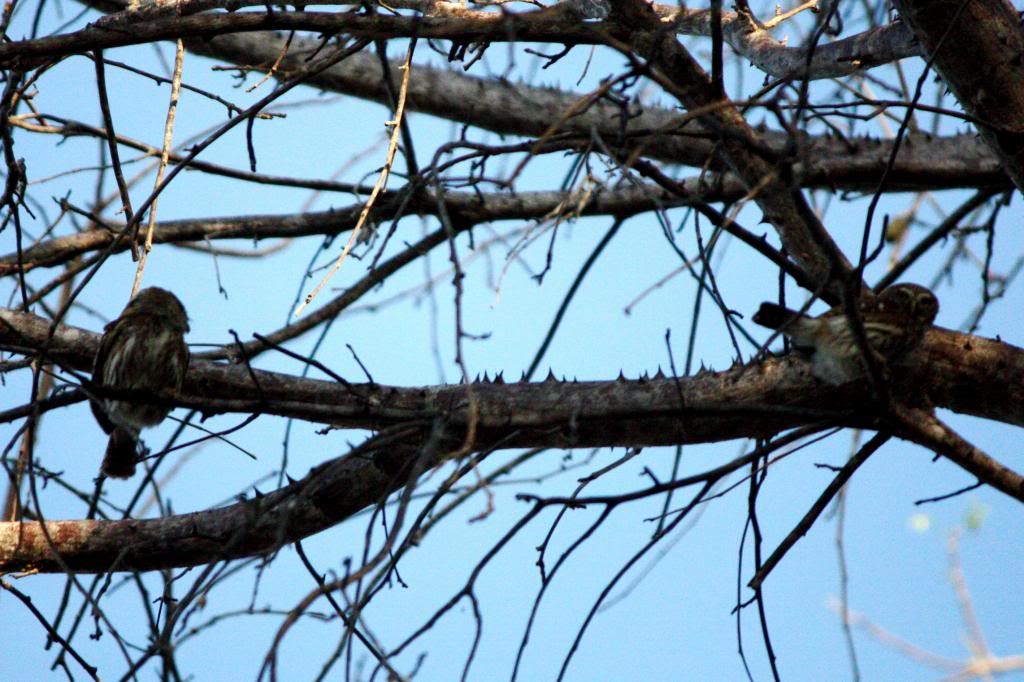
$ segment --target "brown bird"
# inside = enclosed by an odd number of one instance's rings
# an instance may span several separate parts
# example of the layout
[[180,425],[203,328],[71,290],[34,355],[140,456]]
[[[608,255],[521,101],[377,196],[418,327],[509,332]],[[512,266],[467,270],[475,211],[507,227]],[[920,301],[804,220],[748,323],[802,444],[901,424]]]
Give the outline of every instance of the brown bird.
[[[155,394],[167,390],[179,391],[189,365],[189,351],[183,336],[189,330],[187,314],[178,298],[164,289],[152,287],[139,291],[117,319],[106,325],[93,366],[93,382],[106,388],[149,391]],[[91,407],[98,424],[111,436],[100,471],[113,478],[129,478],[134,474],[138,457],[138,439],[141,429],[159,424],[170,411],[169,407],[124,399],[92,398]]]
[[[752,318],[757,324],[780,331],[792,340],[794,347],[811,358],[813,374],[827,383],[837,385],[863,376],[864,368],[855,337],[842,307],[837,307],[818,317],[812,317],[766,301]],[[859,309],[866,337],[877,358],[883,363],[897,359],[918,345],[928,327],[933,323],[940,306],[934,294],[925,287],[909,283],[900,283],[887,288],[871,303],[861,304]]]

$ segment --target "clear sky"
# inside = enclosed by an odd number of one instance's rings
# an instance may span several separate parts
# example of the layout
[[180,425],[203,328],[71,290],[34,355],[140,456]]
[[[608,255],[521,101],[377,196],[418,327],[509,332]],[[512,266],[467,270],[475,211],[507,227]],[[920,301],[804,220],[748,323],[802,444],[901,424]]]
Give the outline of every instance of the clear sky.
[[[950,577],[949,540],[959,532],[959,556],[971,603],[990,648],[999,655],[1023,654],[1024,523],[1018,503],[985,488],[936,504],[914,504],[972,483],[970,475],[916,447],[891,441],[870,459],[847,489],[842,525],[850,610],[886,633],[853,628],[862,679],[932,680],[952,673],[885,644],[887,635],[943,659],[965,660],[965,621]],[[747,482],[736,475],[718,487],[723,492],[648,553],[609,592],[569,665],[566,680],[744,680],[734,608],[752,569],[750,537],[740,558],[747,513]],[[681,372],[693,315],[695,281],[684,272],[634,301],[681,265],[660,224],[646,215],[628,222],[596,263],[578,293],[542,365],[562,377],[596,380],[669,368],[665,331]],[[468,371],[517,377],[529,365],[573,279],[610,225],[610,217],[563,224],[554,239],[552,269],[538,282],[552,236],[546,232],[510,265],[505,256],[530,224],[483,225],[458,243],[466,269],[464,323]],[[627,454],[619,450],[542,452],[492,488],[494,512],[474,523],[488,502],[479,494],[434,528],[399,564],[400,575],[373,600],[362,623],[388,650],[396,647],[462,588],[479,560],[530,508],[515,495],[567,496],[580,478]],[[293,241],[259,260],[157,246],[144,281],[174,290],[190,312],[192,352],[276,330],[323,271],[304,278],[310,262],[325,266],[343,247],[314,237]],[[453,295],[446,248],[388,280],[366,303],[402,299],[373,310],[353,310],[338,319],[316,353],[320,361],[353,381],[363,379],[349,344],[378,383],[411,386],[455,381]],[[316,586],[289,546],[264,567],[250,562],[212,590],[177,632],[180,673],[198,680],[255,678],[285,614]],[[287,441],[287,472],[297,479],[318,463],[341,455],[366,435],[264,416],[222,441],[171,454],[163,501],[178,514],[230,503],[242,492],[273,490]],[[787,680],[849,679],[852,674],[835,602],[842,590],[836,540],[840,517],[830,508],[765,583],[767,617],[780,671]],[[257,122],[253,136],[261,172],[372,183],[384,157],[385,107],[299,87],[272,108],[288,118]],[[618,571],[650,538],[666,500],[661,496],[621,507],[566,560],[540,602],[518,675],[520,680],[554,680],[587,614]],[[469,680],[508,679],[540,584],[536,555],[556,516],[550,509],[524,528],[481,572],[475,589],[484,625]],[[159,219],[290,213],[351,206],[356,197],[271,188],[186,171],[160,197]],[[853,433],[844,432],[772,464],[757,506],[766,555],[785,536],[831,479],[856,446]],[[96,141],[17,132],[16,155],[26,157],[37,217],[25,230],[36,239],[58,212],[52,197],[87,205],[93,194]],[[35,459],[81,489],[90,489],[106,440],[86,405],[79,404],[44,417]],[[465,599],[393,662],[421,680],[452,680],[461,675],[475,634],[472,605]],[[21,603],[0,591],[0,680],[60,679],[44,630]],[[768,336],[747,321],[760,302],[776,296],[777,273],[743,244],[723,239],[713,259],[723,296],[759,341]],[[279,652],[279,679],[313,680],[337,647],[342,628],[323,599],[286,636]],[[107,76],[118,133],[156,144],[161,135],[168,88],[110,67]],[[45,75],[34,103],[38,110],[99,125],[92,61],[74,56]],[[124,307],[134,268],[127,253],[109,260],[86,288],[67,321],[97,332]],[[624,67],[622,58],[598,50],[580,86],[575,86],[589,51],[580,47],[549,71],[517,45],[512,79],[584,91]],[[364,514],[302,543],[319,573],[340,573],[361,555],[369,526],[380,541],[381,523]],[[587,489],[590,494],[634,491],[672,474],[675,448],[648,448]],[[137,584],[117,573],[100,603],[105,616],[133,646],[146,646],[145,616]],[[936,324],[958,329],[974,310],[980,284],[977,264],[966,260],[935,288],[943,306]],[[106,624],[87,615],[73,637],[75,648],[109,680],[125,674],[125,659]],[[1018,471],[1020,431],[998,424],[944,413],[962,435]],[[245,106],[268,93],[273,80],[250,94],[212,61],[188,55],[184,80]],[[706,305],[698,329],[694,363],[724,370],[736,358],[718,311]],[[994,303],[976,333],[1022,346],[1021,291],[1014,281],[1006,297]],[[849,255],[858,247],[867,201],[832,198],[824,222]],[[226,120],[224,108],[192,93],[183,94],[174,138],[180,142]],[[749,450],[750,442],[684,447],[678,475],[699,473]],[[60,576],[5,577],[52,619],[68,579]],[[546,552],[549,568],[599,516],[600,508],[571,511],[559,523]],[[771,679],[755,607],[741,615],[742,644],[754,679]],[[459,132],[451,123],[411,113],[421,160]],[[558,188],[570,161],[551,154],[528,165],[523,189]],[[82,518],[85,504],[54,483],[39,489],[48,518]],[[215,144],[203,158],[242,169],[248,166],[243,125]],[[164,74],[174,46],[160,43],[159,58],[151,47],[108,51],[107,56]],[[1024,244],[1020,229],[995,233],[993,272],[1010,272]],[[679,208],[669,213],[677,242],[687,255],[696,255],[693,218]],[[403,220],[388,255],[436,227],[436,220]],[[27,376],[17,372],[0,389],[0,410],[26,402]],[[950,248],[916,265],[905,279],[933,286]],[[324,301],[365,274],[368,261],[351,259],[323,294]],[[507,46],[493,46],[470,74],[501,73],[509,64]],[[730,95],[750,94],[761,84],[761,74],[730,69]],[[42,13],[42,25],[54,29],[79,10],[78,4],[50,5]],[[65,637],[93,576],[77,576],[69,612],[59,630]],[[299,374],[297,361],[269,352],[255,362],[259,368]],[[178,424],[169,420],[143,437],[154,451],[166,442]],[[368,679],[373,662],[358,645],[352,653],[353,678]],[[909,209],[913,195],[884,197],[877,217]],[[126,504],[137,482],[106,484],[112,503]],[[9,35],[26,34],[35,3],[23,4]],[[740,222],[775,239],[755,209],[739,213]],[[496,452],[480,468],[486,475],[522,453]],[[203,423],[210,430],[239,424],[243,417],[229,414]],[[875,122],[862,122],[855,132],[883,138],[889,132]],[[181,572],[174,593],[184,595],[200,572]],[[143,576],[149,602],[161,595],[159,576]],[[310,354],[318,336],[308,333],[289,348]],[[214,245],[246,251],[273,245],[240,241]],[[0,233],[0,252],[15,251],[13,229]],[[17,423],[0,426],[4,443],[17,442]],[[933,198],[948,208],[967,194],[939,193]],[[920,215],[932,224],[940,216],[927,200]],[[866,272],[872,282],[885,270],[884,257]],[[669,509],[684,507],[692,490],[675,495]],[[692,41],[696,56],[707,59],[708,42]],[[445,468],[423,484],[431,491],[449,471]],[[146,197],[149,180],[132,191],[136,203]],[[920,64],[907,60],[907,78],[916,78]],[[422,43],[417,56],[441,63]],[[472,132],[472,138],[497,143],[495,135]],[[0,282],[9,302],[15,281]],[[44,272],[30,280],[39,285],[56,272]],[[342,677],[344,658],[328,677]],[[512,170],[496,162],[493,176]],[[757,351],[744,343],[744,362]],[[983,255],[983,239],[969,243]],[[125,166],[134,175],[145,162]]]

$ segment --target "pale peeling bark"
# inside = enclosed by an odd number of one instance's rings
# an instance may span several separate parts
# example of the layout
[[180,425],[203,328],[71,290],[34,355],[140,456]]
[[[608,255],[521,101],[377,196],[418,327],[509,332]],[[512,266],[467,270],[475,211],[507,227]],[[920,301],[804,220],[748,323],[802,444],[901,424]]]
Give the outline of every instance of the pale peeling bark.
[[[790,47],[773,36],[763,23],[742,12],[723,11],[722,15],[723,37],[734,50],[771,77],[823,79],[853,74],[907,57],[920,55],[920,50],[912,33],[902,23],[894,23],[816,46],[808,63],[808,47]],[[85,4],[110,14],[99,23],[114,26],[169,18],[173,14],[190,15],[214,9],[264,8],[266,4],[253,0],[185,0],[145,10],[124,11],[128,4],[117,0],[79,0]],[[489,10],[470,9],[462,3],[437,0],[399,0],[388,4],[390,8],[413,10],[433,19],[470,20],[486,25],[494,22],[496,15],[508,13],[508,8],[500,13]],[[710,37],[712,12],[704,9],[691,9],[674,4],[651,4],[664,25],[679,35]],[[578,27],[578,18],[569,11],[568,3],[550,3],[556,17],[571,16],[577,25],[565,27],[559,41],[599,42],[602,31],[614,32],[616,27],[610,22],[591,23],[585,30]],[[251,45],[258,53],[266,47],[272,51],[280,46],[262,36],[265,46]],[[341,8],[360,4],[356,2],[318,3],[318,8],[335,4]],[[521,5],[517,14],[537,13],[536,9]],[[198,53],[212,49],[197,43],[191,47]],[[496,42],[509,38],[499,33],[487,38]]]

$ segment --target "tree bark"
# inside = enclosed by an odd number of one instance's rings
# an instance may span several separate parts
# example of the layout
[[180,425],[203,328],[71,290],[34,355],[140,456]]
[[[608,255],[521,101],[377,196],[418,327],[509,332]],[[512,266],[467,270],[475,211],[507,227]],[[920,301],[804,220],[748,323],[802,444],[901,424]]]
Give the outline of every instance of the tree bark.
[[895,4],[903,20],[909,24],[923,47],[926,56],[951,89],[966,112],[971,115],[983,138],[996,153],[1018,189],[1024,191],[1024,35],[1019,14],[1010,3],[1003,0],[896,0]]

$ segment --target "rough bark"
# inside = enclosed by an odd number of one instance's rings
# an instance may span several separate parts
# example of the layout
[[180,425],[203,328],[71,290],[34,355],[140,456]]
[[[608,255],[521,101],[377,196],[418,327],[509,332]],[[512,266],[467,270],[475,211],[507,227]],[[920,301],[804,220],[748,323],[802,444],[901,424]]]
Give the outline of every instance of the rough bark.
[[[660,377],[600,382],[548,381],[511,383],[491,380],[465,385],[408,388],[314,380],[234,366],[200,362],[193,363],[179,404],[210,412],[269,413],[344,426],[385,430],[386,435],[342,457],[317,466],[303,479],[266,496],[219,509],[150,520],[25,522],[0,524],[0,571],[81,571],[140,570],[191,565],[264,553],[340,522],[408,483],[415,472],[433,468],[461,452],[465,434],[475,432],[475,440],[465,444],[475,453],[509,447],[647,446],[765,437],[796,426],[820,423],[889,429],[944,454],[984,482],[1024,501],[1024,478],[956,438],[918,409],[919,429],[908,428],[873,408],[866,385],[824,386],[810,375],[807,364],[794,358],[770,359],[718,372],[705,371],[690,377]],[[923,407],[937,406],[1024,426],[1024,351],[1004,343],[933,328],[921,348],[900,367],[894,393]],[[71,369],[87,370],[99,335],[69,326],[59,326],[48,340],[48,321],[31,315],[2,309],[0,313],[0,348],[29,352],[45,348],[46,356]],[[430,429],[443,424],[445,438],[428,446]]]
[[[784,356],[685,377],[656,377],[580,382],[552,377],[540,382],[520,382],[490,379],[467,385],[403,387],[318,380],[227,364],[193,361],[178,404],[212,412],[259,412],[357,428],[377,429],[413,421],[441,418],[463,426],[470,418],[467,393],[471,390],[478,405],[478,427],[490,431],[497,440],[511,438],[510,446],[641,446],[714,441],[770,434],[814,420],[845,417],[862,424],[867,390],[852,384],[838,388],[822,384],[812,377],[805,362]],[[907,395],[925,396],[933,406],[1024,427],[1024,350],[1000,341],[933,327],[927,334],[922,347],[904,362],[901,381]],[[0,309],[0,349],[28,352],[46,347],[46,355],[69,369],[88,371],[100,335],[62,324],[47,344],[48,321],[33,315]]]
[[1024,191],[1024,37],[1019,14],[1010,3],[1003,0],[896,0],[895,4],[902,18],[910,25],[921,44],[926,57],[946,82],[966,112],[972,116],[983,138],[999,157],[1006,171],[1018,188]]
[[[414,472],[431,469],[461,452],[468,421],[476,421],[476,441],[467,444],[475,452],[507,447],[642,446],[768,436],[790,427],[811,423],[904,429],[863,409],[871,403],[864,386],[825,387],[812,378],[805,363],[794,359],[771,359],[760,363],[689,377],[589,382],[479,383],[468,386],[408,388],[342,384],[254,371],[259,389],[244,367],[193,365],[181,404],[208,410],[260,411],[367,428],[392,427],[387,433],[344,456],[314,467],[305,478],[270,494],[219,509],[148,520],[12,522],[0,524],[0,571],[112,571],[181,567],[265,553],[339,523],[410,482]],[[953,409],[1024,426],[1024,350],[994,341],[934,328],[922,348],[907,361],[899,391]],[[1024,501],[1024,478],[969,445],[961,443],[933,419],[917,410],[920,434],[900,433],[945,454],[984,482]],[[85,366],[97,337],[82,330],[62,327],[53,338],[49,352],[72,366]],[[22,329],[20,345],[37,342],[46,322],[20,313],[3,312],[0,345],[10,347],[13,329]],[[429,429],[444,423],[445,437],[431,444]],[[469,410],[470,391],[478,408]]]

